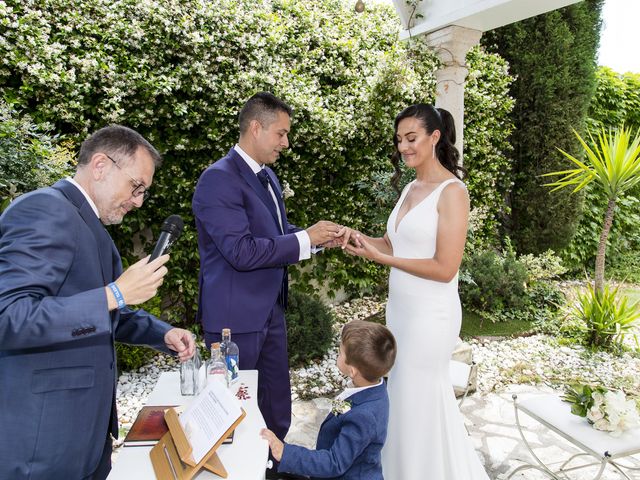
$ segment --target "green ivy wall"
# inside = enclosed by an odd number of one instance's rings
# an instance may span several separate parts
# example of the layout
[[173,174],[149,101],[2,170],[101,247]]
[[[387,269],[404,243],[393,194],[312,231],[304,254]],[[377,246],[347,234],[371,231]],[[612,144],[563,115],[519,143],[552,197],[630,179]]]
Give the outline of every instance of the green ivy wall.
[[[256,91],[269,90],[287,100],[294,108],[291,148],[276,164],[277,173],[296,193],[286,204],[292,221],[303,227],[322,219],[332,219],[372,233],[381,233],[388,205],[377,200],[381,189],[392,199],[390,186],[375,182],[376,175],[391,170],[392,126],[394,115],[411,103],[434,100],[436,59],[420,42],[410,44],[397,42],[399,22],[391,5],[368,5],[365,14],[355,14],[352,3],[332,0],[305,2],[290,0],[122,0],[116,3],[105,0],[6,0],[0,3],[0,94],[13,106],[31,115],[36,122],[46,122],[76,146],[90,132],[109,123],[121,123],[137,129],[162,151],[166,162],[157,173],[149,201],[111,232],[126,260],[133,260],[132,234],[150,227],[155,235],[164,217],[179,213],[186,221],[185,231],[171,258],[170,273],[163,287],[163,306],[173,320],[190,323],[197,297],[198,253],[190,199],[201,171],[229,150],[237,139],[236,114],[243,102]],[[513,104],[507,93],[511,81],[504,61],[477,48],[469,55],[470,77],[466,97],[465,164],[470,171],[469,184],[474,209],[484,212],[477,229],[480,242],[491,242],[509,183],[508,136],[512,127],[508,116]],[[334,251],[316,257],[312,269],[291,269],[299,287],[312,290],[314,282],[360,294],[385,283],[385,270]],[[151,250],[152,238],[144,246]]]

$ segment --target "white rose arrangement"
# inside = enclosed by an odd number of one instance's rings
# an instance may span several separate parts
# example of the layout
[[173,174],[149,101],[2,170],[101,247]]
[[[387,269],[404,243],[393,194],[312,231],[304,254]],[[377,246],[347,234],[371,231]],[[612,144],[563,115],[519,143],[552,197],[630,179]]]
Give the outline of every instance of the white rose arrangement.
[[562,399],[572,404],[571,412],[586,418],[595,429],[608,432],[614,437],[618,437],[626,430],[640,426],[640,414],[635,400],[627,397],[623,391],[614,391],[601,387],[592,387],[588,385],[580,385],[568,388]]

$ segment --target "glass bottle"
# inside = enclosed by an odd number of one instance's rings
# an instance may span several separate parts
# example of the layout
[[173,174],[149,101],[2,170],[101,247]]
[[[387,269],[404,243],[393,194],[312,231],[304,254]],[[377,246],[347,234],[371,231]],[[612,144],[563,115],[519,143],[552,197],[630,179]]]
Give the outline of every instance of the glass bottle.
[[239,350],[237,344],[231,340],[231,332],[229,328],[224,328],[222,331],[222,336],[221,351],[227,366],[227,371],[228,385],[235,383],[239,377]]
[[[201,386],[200,379],[200,370],[202,366],[202,362],[197,344],[192,358],[180,364],[180,379],[181,395],[198,395]],[[196,335],[192,333],[193,340],[196,341]]]
[[216,342],[211,345],[211,357],[207,365],[207,383],[218,381],[226,387],[227,385],[227,369],[225,361],[223,360],[220,348],[220,343]]

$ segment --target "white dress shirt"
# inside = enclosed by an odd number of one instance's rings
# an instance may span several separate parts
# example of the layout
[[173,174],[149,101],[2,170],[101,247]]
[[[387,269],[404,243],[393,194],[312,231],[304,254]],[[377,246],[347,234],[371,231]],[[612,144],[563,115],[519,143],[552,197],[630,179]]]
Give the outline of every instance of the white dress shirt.
[[[295,233],[299,243],[299,261],[309,259],[311,255],[311,244],[309,234],[304,230]],[[236,151],[243,159],[255,174],[258,174],[264,167],[259,164],[253,159],[236,144],[234,148]],[[281,230],[284,232],[281,214],[276,195],[269,183],[268,188],[275,205]]]
[[383,383],[384,379],[380,379],[380,380],[377,384],[361,387],[354,387],[352,382],[350,379],[345,390],[336,396],[335,400],[339,401],[343,401],[355,394],[361,391],[379,386]]
[[97,207],[86,191],[85,191],[81,185],[77,183],[74,179],[70,177],[66,177],[65,181],[66,180],[75,186],[84,196],[94,212],[99,219],[99,213]]

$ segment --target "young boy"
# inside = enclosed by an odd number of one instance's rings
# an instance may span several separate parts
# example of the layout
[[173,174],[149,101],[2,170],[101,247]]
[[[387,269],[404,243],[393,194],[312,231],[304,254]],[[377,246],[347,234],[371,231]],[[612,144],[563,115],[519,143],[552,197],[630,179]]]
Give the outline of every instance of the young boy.
[[385,382],[382,378],[392,368],[396,355],[396,342],[390,331],[382,325],[354,319],[343,327],[337,365],[341,373],[350,378],[349,386],[334,400],[334,407],[321,426],[317,440],[316,451],[299,446],[282,443],[269,429],[263,429],[261,434],[269,443],[272,455],[279,463],[278,471],[318,478],[337,478],[347,480],[382,480],[381,452],[387,433],[389,404]]

